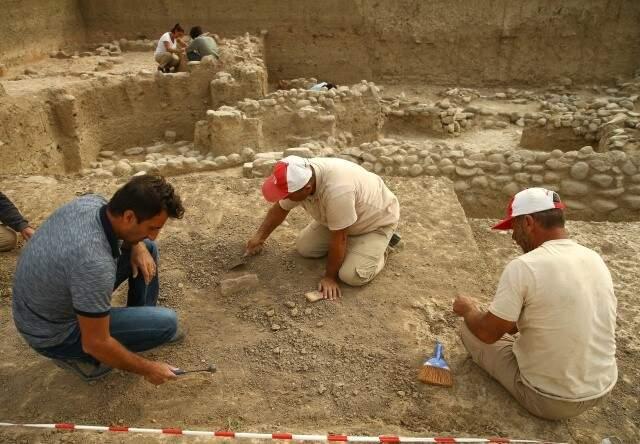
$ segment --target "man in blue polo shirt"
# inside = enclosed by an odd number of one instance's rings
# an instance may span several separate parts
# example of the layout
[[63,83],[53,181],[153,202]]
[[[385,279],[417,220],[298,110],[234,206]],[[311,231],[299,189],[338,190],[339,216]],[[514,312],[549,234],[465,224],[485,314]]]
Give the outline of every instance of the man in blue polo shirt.
[[[154,241],[168,218],[182,218],[184,211],[180,198],[162,177],[140,176],[133,179],[118,190],[109,202],[101,196],[89,195],[78,198],[58,209],[45,221],[23,250],[17,265],[13,288],[13,316],[16,327],[30,346],[62,367],[74,370],[86,380],[101,377],[114,367],[142,375],[153,384],[161,384],[176,377],[170,365],[148,360],[133,352],[144,351],[179,338],[176,313],[172,310],[156,306],[159,289],[157,270],[158,253]],[[129,285],[127,307],[111,308],[112,293],[126,279]]]

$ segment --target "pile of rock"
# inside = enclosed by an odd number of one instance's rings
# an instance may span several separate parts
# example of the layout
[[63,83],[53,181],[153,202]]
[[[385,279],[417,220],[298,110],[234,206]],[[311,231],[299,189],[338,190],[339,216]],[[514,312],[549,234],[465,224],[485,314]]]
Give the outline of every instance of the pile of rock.
[[598,151],[619,150],[636,141],[632,130],[640,129],[640,113],[635,111],[635,105],[638,100],[639,95],[620,95],[619,89],[611,88],[606,91],[618,95],[603,97],[585,97],[567,94],[563,95],[548,93],[541,102],[539,113],[529,113],[523,117],[524,126],[542,128],[548,130],[564,128],[571,129],[575,136],[583,138],[588,142],[601,142],[598,146]]
[[473,120],[475,116],[475,112],[459,107],[453,102],[448,97],[433,104],[407,101],[398,99],[393,100],[383,99],[383,111],[387,120],[387,124],[391,127],[401,124],[411,127],[413,130],[427,133],[446,134],[456,136],[473,125]]

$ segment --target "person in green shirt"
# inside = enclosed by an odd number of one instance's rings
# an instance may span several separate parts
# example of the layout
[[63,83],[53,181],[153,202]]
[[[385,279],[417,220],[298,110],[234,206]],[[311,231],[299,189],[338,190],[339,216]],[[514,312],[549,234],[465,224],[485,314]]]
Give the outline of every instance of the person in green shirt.
[[210,55],[219,60],[219,52],[216,40],[207,33],[203,33],[201,26],[195,26],[190,29],[191,42],[187,48],[187,57],[189,61],[199,61],[204,57]]

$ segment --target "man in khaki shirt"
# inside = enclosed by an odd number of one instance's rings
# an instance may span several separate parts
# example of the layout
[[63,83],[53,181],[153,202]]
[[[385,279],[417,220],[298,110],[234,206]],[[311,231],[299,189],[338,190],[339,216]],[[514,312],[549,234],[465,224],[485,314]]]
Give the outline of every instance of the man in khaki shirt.
[[599,254],[569,239],[564,228],[564,207],[557,193],[541,188],[529,188],[515,195],[509,205],[507,217],[493,228],[513,231],[513,238],[525,254],[511,261],[502,274],[494,300],[487,311],[478,310],[470,298],[458,296],[453,305],[454,312],[465,319],[461,333],[463,342],[475,362],[503,385],[519,403],[535,416],[556,420],[576,416],[599,402],[615,385],[617,378],[615,350],[616,300],[609,271]]
[[258,253],[271,232],[284,221],[290,210],[301,205],[314,220],[300,234],[297,241],[297,250],[302,256],[316,258],[328,255],[326,270],[318,288],[328,300],[342,296],[337,278],[348,285],[361,286],[371,281],[384,267],[387,247],[399,221],[399,204],[397,199],[386,186],[380,177],[351,162],[342,159],[328,158],[305,159],[295,156],[288,156],[276,164],[272,175],[265,180],[262,189],[265,199],[274,203],[257,232],[247,243],[246,255]]

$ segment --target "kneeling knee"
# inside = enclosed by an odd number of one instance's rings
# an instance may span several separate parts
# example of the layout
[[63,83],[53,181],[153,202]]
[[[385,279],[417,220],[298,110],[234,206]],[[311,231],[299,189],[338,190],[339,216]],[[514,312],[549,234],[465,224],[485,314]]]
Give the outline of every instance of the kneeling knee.
[[348,285],[356,287],[365,285],[373,279],[373,276],[367,279],[359,275],[357,269],[351,267],[347,267],[343,266],[339,271],[339,279],[344,283]]
[[318,258],[324,256],[317,251],[315,251],[307,242],[301,241],[299,237],[296,243],[296,250],[302,257],[309,258]]
[[157,320],[159,327],[167,332],[168,337],[173,337],[178,329],[178,320],[177,313],[173,310],[168,308],[162,307],[157,307]]

